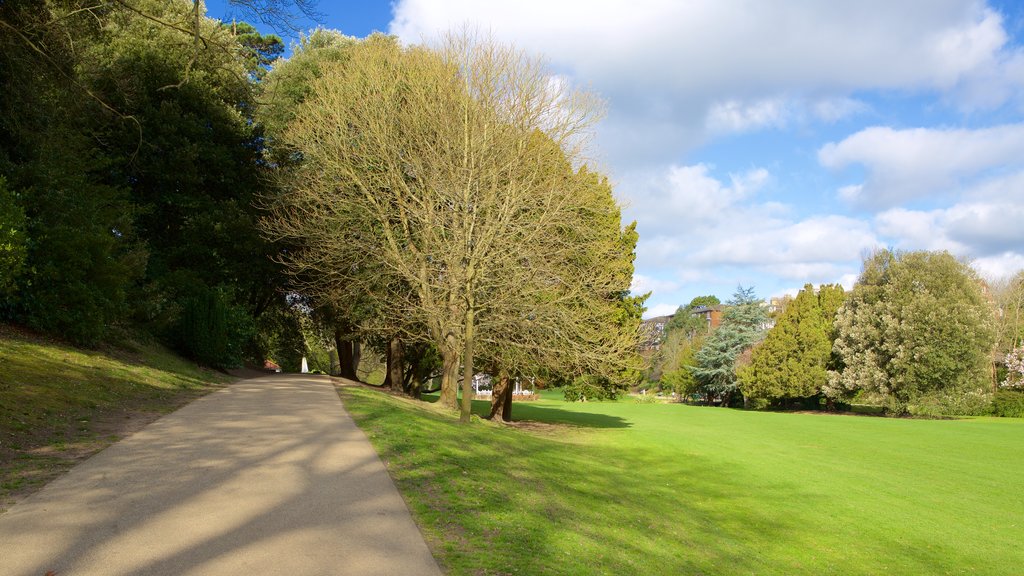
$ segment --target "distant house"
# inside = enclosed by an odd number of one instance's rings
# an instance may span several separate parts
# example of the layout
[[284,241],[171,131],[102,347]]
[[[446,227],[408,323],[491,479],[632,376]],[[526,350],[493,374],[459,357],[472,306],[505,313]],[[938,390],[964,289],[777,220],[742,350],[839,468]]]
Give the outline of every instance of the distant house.
[[713,306],[700,306],[691,310],[691,315],[704,318],[709,331],[717,327],[721,324],[723,307],[719,305],[715,305]]
[[661,316],[648,319],[642,321],[641,328],[643,332],[643,341],[641,345],[641,350],[656,350],[659,348],[663,338],[665,328],[668,323],[675,315],[671,315]]

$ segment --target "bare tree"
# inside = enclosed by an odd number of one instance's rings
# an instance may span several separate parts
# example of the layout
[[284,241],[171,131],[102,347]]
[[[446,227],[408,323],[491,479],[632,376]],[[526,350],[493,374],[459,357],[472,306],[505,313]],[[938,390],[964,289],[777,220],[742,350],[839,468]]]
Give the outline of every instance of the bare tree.
[[359,44],[344,63],[324,63],[323,72],[281,136],[283,144],[301,151],[303,163],[287,175],[286,191],[267,223],[269,233],[300,240],[302,248],[290,256],[293,270],[321,273],[325,287],[374,302],[380,325],[408,340],[429,339],[443,359],[442,403],[454,407],[460,355],[463,367],[461,419],[469,420],[474,359],[478,345],[486,355],[513,364],[529,356],[552,364],[570,354],[575,367],[615,364],[630,340],[629,330],[614,331],[618,298],[625,292],[632,272],[632,247],[624,251],[618,211],[606,183],[587,171],[574,169],[600,107],[597,99],[552,79],[541,62],[511,48],[466,33],[450,36],[439,49],[399,47],[393,39],[376,35]]

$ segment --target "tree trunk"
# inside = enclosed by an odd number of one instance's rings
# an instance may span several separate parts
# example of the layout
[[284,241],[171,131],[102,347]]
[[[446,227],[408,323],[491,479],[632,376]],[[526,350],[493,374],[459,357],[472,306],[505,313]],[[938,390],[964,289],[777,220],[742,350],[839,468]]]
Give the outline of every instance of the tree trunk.
[[512,410],[513,392],[511,383],[508,384],[502,407],[502,420],[509,423],[512,419]]
[[441,405],[453,409],[458,409],[456,387],[459,358],[454,346],[454,338],[449,336],[446,343],[451,344],[442,348],[442,375],[441,392],[439,401]]
[[497,381],[493,387],[491,405],[488,418],[493,420],[501,411],[502,415],[502,420],[507,421],[510,419],[505,417],[504,411],[505,397],[511,398],[511,391],[510,378],[503,370],[499,372]]
[[353,363],[353,353],[352,342],[344,339],[345,334],[341,326],[337,326],[334,332],[334,336],[339,362],[339,376],[353,380],[358,380]]
[[358,379],[358,370],[361,358],[361,346],[359,341],[351,341],[352,349],[352,372],[356,379]]
[[462,387],[462,399],[460,415],[460,422],[469,424],[472,404],[473,353],[474,339],[475,339],[474,312],[471,306],[466,312],[465,341],[465,349],[463,357],[464,369]]
[[396,336],[390,339],[388,348],[387,361],[387,377],[392,391],[397,392],[403,391],[404,376],[403,359],[403,352],[404,348],[401,339]]
[[409,395],[420,400],[422,384],[419,378],[417,378],[418,368],[418,360],[413,360],[408,368],[407,368],[403,383],[403,390]]

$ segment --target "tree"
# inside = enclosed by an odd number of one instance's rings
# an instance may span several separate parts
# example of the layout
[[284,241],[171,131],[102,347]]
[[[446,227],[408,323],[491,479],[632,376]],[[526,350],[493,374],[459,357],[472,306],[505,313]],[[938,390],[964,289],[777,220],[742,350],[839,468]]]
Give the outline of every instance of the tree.
[[13,290],[16,281],[21,272],[26,255],[25,220],[25,213],[17,202],[14,194],[6,188],[6,180],[0,175],[0,295],[6,294]]
[[27,1],[0,3],[0,123],[0,171],[16,194],[11,214],[17,220],[23,213],[24,264],[13,288],[6,291],[0,311],[7,318],[82,344],[93,344],[104,338],[112,327],[125,324],[129,317],[128,294],[145,265],[146,255],[133,230],[130,201],[126,189],[108,178],[112,170],[108,159],[96,151],[96,135],[91,131],[93,119],[110,111],[99,109],[94,100],[79,97],[85,82],[79,70],[81,43],[92,40],[98,32],[94,20],[75,10],[77,5]]
[[[763,342],[753,349],[751,364],[738,371],[738,377],[744,397],[766,400],[770,402],[811,397],[818,394],[827,381],[827,369],[832,349],[831,324],[813,287],[808,283],[797,295],[777,319],[774,327],[768,331]],[[833,294],[830,290],[826,299],[829,306],[833,305]]]
[[992,300],[995,316],[995,336],[993,348],[991,369],[993,389],[997,388],[1000,379],[998,374],[1000,367],[1007,368],[1010,361],[1006,354],[1020,346],[1024,340],[1024,270],[1012,277],[995,283],[991,288]]
[[736,360],[740,354],[760,340],[764,331],[767,320],[767,314],[762,302],[755,297],[753,287],[747,288],[739,286],[732,299],[728,302],[729,308],[724,312],[722,324],[706,340],[703,347],[695,354],[696,365],[693,371],[695,376],[710,400],[712,396],[718,395],[722,397],[722,405],[727,407],[733,393],[738,390],[735,371]]
[[[302,250],[290,256],[293,270],[315,270],[346,294],[368,294],[381,325],[410,341],[430,341],[443,360],[442,402],[454,406],[456,374],[461,356],[464,368],[462,418],[467,421],[476,350],[501,347],[503,354],[532,347],[536,355],[555,355],[569,341],[588,364],[629,339],[607,327],[622,316],[623,271],[632,271],[632,253],[623,265],[609,266],[603,262],[624,258],[617,205],[586,200],[600,190],[590,172],[573,169],[585,130],[596,116],[592,99],[560,85],[551,85],[545,67],[517,51],[466,36],[451,37],[441,49],[401,48],[392,38],[372,36],[351,49],[345,63],[323,63],[324,74],[311,83],[311,92],[281,135],[282,143],[302,152],[302,165],[288,175],[287,188],[268,224],[268,232],[300,240]],[[615,230],[578,225],[582,223],[615,223]]]
[[[678,350],[673,357],[673,363],[666,365],[660,380],[662,387],[668,387],[678,394],[683,398],[700,392],[700,384],[694,374],[694,369],[697,364],[697,355],[704,344],[705,336],[701,335],[695,335],[680,342]],[[676,338],[675,333],[671,338]]]
[[675,379],[682,377],[678,372],[682,366],[691,365],[683,361],[680,355],[686,349],[688,354],[693,352],[693,347],[688,344],[692,339],[701,337],[709,332],[709,325],[702,317],[694,316],[693,311],[698,308],[716,306],[720,304],[720,300],[714,295],[694,297],[688,305],[679,307],[665,326],[661,338],[661,342],[651,361],[647,376],[650,381],[661,381],[665,374],[672,372],[677,372]]
[[882,250],[867,258],[857,284],[838,313],[835,349],[844,365],[842,371],[830,371],[825,393],[834,399],[848,399],[859,393],[878,398],[892,413],[901,414],[935,405],[940,410],[961,409],[953,406],[971,396],[981,398],[989,378],[988,365],[993,339],[991,311],[982,293],[980,281],[972,269],[946,252],[894,252]]

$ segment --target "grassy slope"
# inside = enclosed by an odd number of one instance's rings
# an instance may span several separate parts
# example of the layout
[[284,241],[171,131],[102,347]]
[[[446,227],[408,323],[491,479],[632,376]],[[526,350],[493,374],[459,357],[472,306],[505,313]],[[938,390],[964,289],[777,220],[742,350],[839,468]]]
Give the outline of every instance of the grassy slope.
[[1024,421],[988,419],[941,421],[748,412],[677,405],[614,403],[569,404],[551,399],[515,406],[515,418],[570,424],[534,433],[490,424],[462,427],[439,411],[363,389],[343,389],[346,406],[375,443],[442,562],[455,574],[924,574],[1005,574],[1018,572],[1024,561],[1024,500],[1018,482],[1024,475]]
[[0,325],[0,511],[15,498],[30,493],[83,458],[105,447],[126,433],[229,380],[226,376],[199,368],[156,345],[138,345],[130,349],[91,351],[70,347]]

